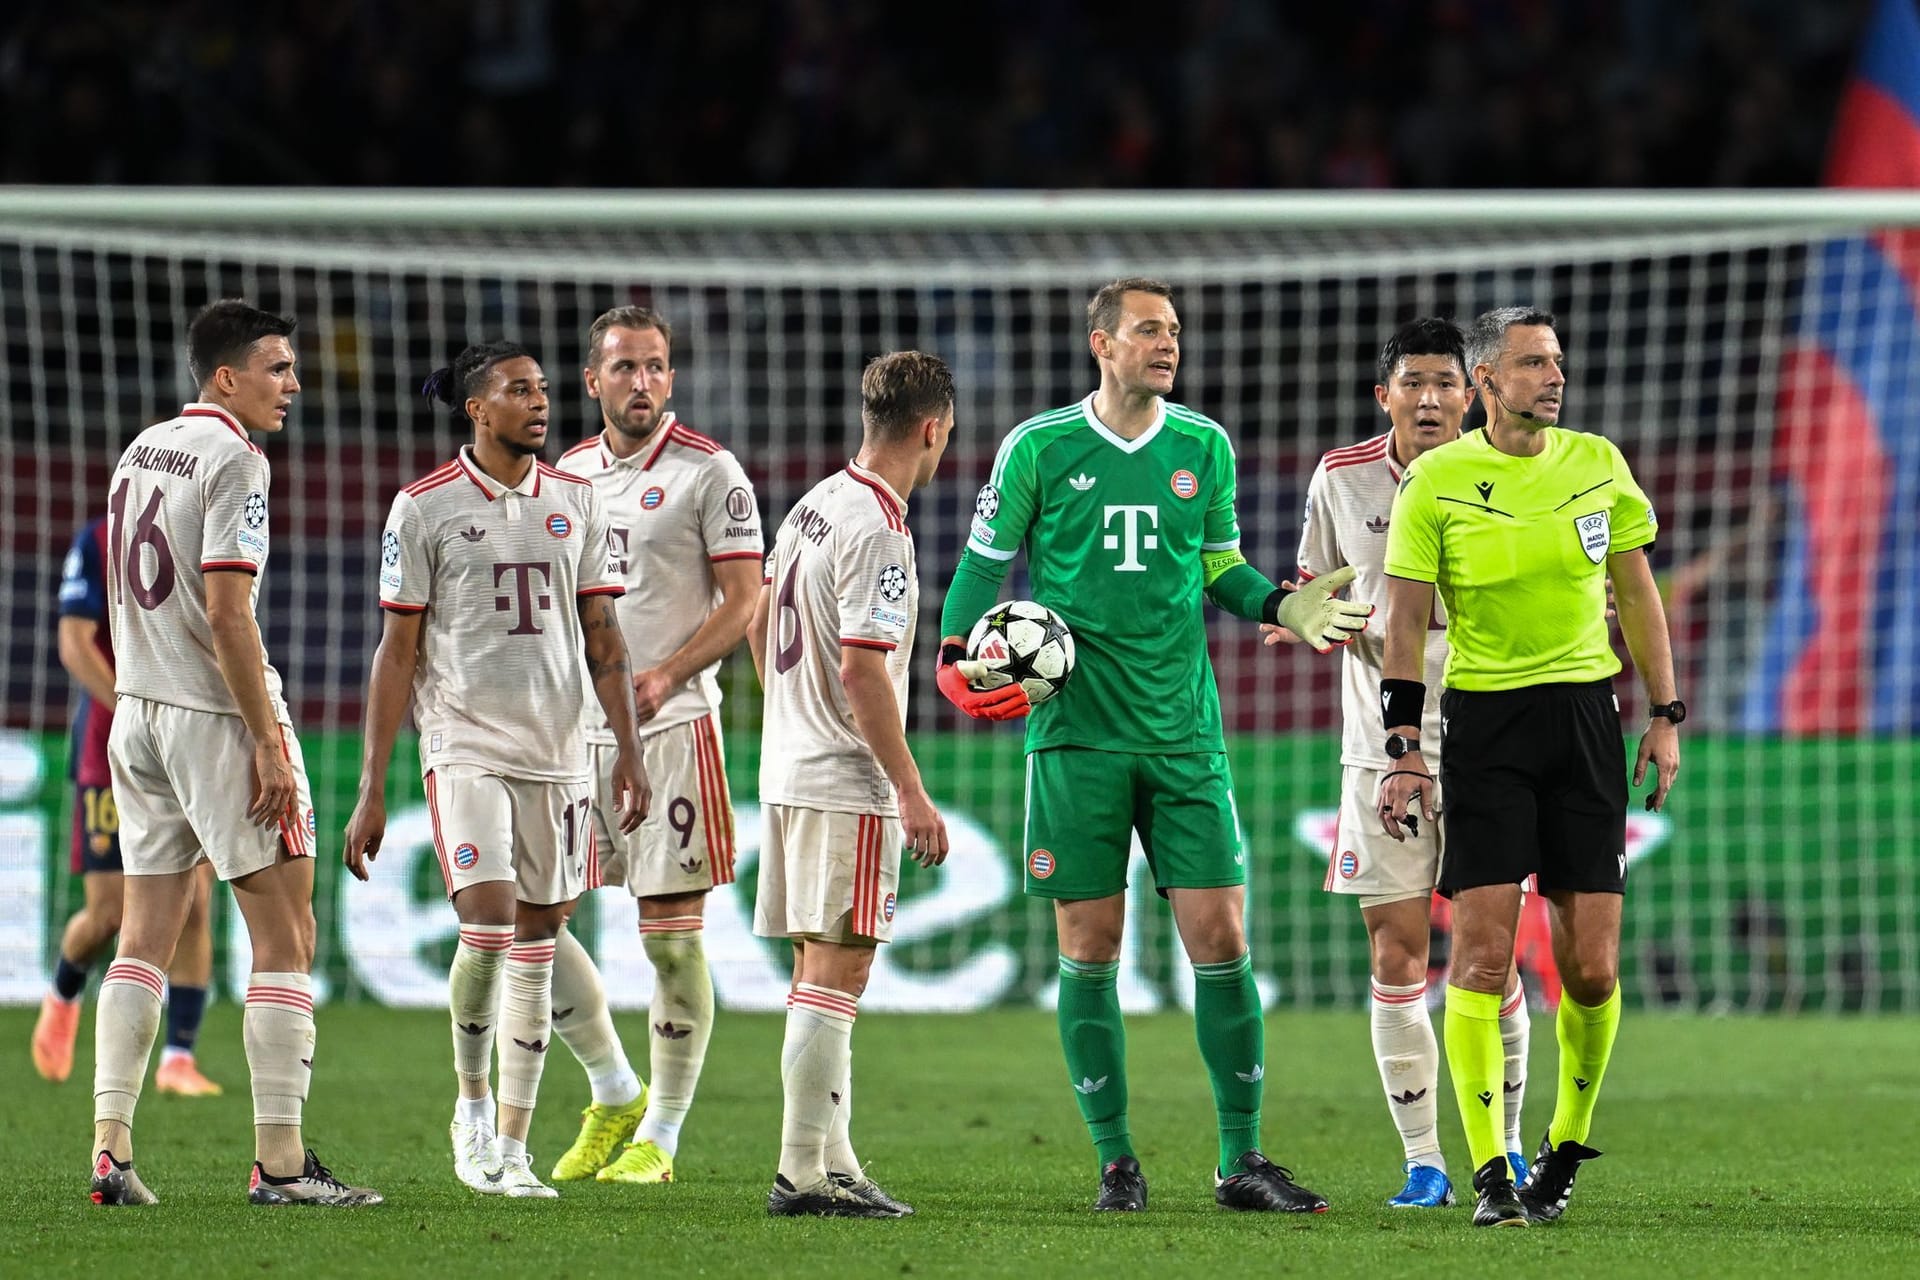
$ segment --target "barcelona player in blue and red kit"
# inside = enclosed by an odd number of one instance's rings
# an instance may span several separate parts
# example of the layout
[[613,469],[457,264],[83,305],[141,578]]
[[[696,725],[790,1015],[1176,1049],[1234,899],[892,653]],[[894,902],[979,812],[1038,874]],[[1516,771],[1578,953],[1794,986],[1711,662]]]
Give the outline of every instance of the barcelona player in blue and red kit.
[[[84,903],[64,927],[55,974],[32,1035],[32,1056],[38,1073],[53,1082],[65,1081],[71,1072],[82,997],[92,962],[107,949],[120,928],[123,873],[107,745],[113,718],[115,670],[105,595],[106,520],[95,519],[78,533],[64,561],[59,592],[58,652],[78,688],[69,749],[69,773],[75,787],[71,871],[83,877]],[[209,909],[212,876],[210,867],[202,874],[169,976],[168,1033],[155,1083],[161,1093],[216,1097],[222,1089],[199,1072],[192,1055],[205,1005],[212,960]]]

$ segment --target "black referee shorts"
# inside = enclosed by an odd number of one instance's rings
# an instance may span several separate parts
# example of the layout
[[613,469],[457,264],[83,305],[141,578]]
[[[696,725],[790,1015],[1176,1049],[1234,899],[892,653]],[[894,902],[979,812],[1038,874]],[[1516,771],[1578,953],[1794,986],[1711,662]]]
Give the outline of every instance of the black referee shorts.
[[1444,853],[1438,888],[1448,898],[1461,889],[1520,882],[1536,873],[1541,890],[1623,893],[1625,878],[1625,824],[1628,790],[1618,707],[1609,679],[1583,684],[1548,684],[1492,693],[1445,689],[1441,698]]

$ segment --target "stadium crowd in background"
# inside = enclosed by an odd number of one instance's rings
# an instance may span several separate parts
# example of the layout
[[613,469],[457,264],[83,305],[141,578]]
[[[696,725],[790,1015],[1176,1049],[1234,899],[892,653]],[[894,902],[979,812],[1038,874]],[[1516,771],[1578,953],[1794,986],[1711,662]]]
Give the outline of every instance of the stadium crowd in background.
[[[39,0],[12,7],[0,45],[0,116],[37,126],[0,132],[0,182],[449,186],[1150,187],[1250,188],[1803,186],[1816,184],[1826,131],[1868,6],[1864,0],[1715,0],[1688,6],[1652,0],[1450,0],[1335,6],[1211,0],[1170,8],[1093,6],[1068,0],[994,0],[966,11],[975,28],[962,59],[946,54],[959,31],[879,0],[493,0],[297,5],[244,39],[255,8],[229,0],[59,5]],[[607,165],[607,150],[639,141],[632,164]],[[1092,83],[1073,69],[1097,63],[1109,73]]]

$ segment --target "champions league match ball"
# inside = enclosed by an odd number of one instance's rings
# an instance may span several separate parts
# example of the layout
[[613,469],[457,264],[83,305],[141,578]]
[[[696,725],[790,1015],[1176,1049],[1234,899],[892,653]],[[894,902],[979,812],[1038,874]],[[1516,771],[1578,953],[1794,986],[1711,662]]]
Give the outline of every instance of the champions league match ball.
[[1037,705],[1053,697],[1067,681],[1075,666],[1075,643],[1069,627],[1054,612],[1033,601],[1019,600],[998,603],[975,624],[967,640],[967,658],[984,664],[987,675],[970,683],[981,692],[1017,682],[1024,687],[1032,704]]

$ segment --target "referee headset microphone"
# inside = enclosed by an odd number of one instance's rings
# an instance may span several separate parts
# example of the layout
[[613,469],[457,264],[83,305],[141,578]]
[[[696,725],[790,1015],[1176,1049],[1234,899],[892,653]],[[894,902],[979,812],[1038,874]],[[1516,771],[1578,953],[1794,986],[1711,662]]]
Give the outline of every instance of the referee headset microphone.
[[1482,379],[1487,389],[1506,412],[1513,414],[1530,421],[1536,420],[1536,416],[1532,411],[1525,409],[1516,410],[1505,402],[1494,383],[1490,374]]

